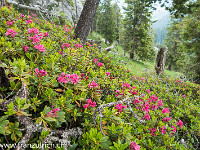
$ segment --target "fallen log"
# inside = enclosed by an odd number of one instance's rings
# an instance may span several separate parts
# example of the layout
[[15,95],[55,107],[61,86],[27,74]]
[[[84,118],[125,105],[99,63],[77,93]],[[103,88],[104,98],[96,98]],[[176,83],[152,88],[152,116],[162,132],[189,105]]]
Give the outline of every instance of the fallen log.
[[114,47],[114,45],[112,45],[108,47],[104,49],[104,50],[108,52],[112,50]]

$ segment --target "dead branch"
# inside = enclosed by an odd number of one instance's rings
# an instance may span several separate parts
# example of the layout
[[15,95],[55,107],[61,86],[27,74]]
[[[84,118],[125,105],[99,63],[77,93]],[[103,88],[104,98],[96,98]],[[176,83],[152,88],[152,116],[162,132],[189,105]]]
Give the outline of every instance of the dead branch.
[[8,2],[9,4],[13,4],[14,6],[19,7],[23,9],[26,9],[34,11],[40,11],[42,10],[38,7],[32,7],[20,4],[14,1],[10,1],[10,0]]
[[[128,105],[128,109],[130,110],[132,115],[141,123],[145,123],[145,120],[143,120],[139,119],[139,118],[133,111],[130,104],[132,103],[133,99],[136,99],[134,98],[125,98],[124,100],[120,100],[118,101],[105,104],[101,105],[97,108],[95,110],[92,117],[94,124],[98,124],[97,123],[96,119],[97,115],[96,113],[99,112],[100,122],[100,128],[102,135],[106,136],[105,135],[103,132],[102,127],[102,117],[103,117],[102,113],[104,108],[106,107],[110,107],[117,104],[122,103],[126,103]],[[137,98],[139,98],[138,96]]]
[[112,50],[114,47],[114,45],[110,46],[104,49],[104,50],[108,52]]

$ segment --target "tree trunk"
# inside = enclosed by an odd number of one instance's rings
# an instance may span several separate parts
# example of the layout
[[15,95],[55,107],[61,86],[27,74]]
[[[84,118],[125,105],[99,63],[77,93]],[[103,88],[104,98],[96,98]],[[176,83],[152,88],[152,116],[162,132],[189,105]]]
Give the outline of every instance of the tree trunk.
[[162,74],[163,76],[164,72],[164,69],[166,56],[166,52],[169,50],[166,48],[160,48],[160,50],[158,52],[156,62],[155,68],[157,76],[158,75]]
[[130,59],[133,59],[134,57],[134,53],[132,52],[130,52]]
[[81,41],[83,45],[84,45],[84,44],[86,40],[92,25],[93,19],[95,16],[100,0],[86,0],[86,2],[85,3],[79,19],[76,27],[75,31],[74,35],[75,33],[74,39],[75,39],[79,38]]

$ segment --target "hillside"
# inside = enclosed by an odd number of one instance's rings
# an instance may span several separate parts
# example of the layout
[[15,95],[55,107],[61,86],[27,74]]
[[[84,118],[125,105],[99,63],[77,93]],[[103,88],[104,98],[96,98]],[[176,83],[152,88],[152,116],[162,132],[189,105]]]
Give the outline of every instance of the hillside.
[[0,45],[0,123],[0,146],[6,149],[11,148],[23,149],[25,147],[28,149],[43,149],[96,150],[101,149],[110,150],[138,149],[142,150],[153,149],[198,149],[200,137],[200,116],[199,118],[200,106],[199,102],[200,96],[200,86],[196,84],[178,79],[166,78],[156,78],[150,74],[143,76],[138,75],[128,69],[122,64],[115,62],[111,55],[107,55],[99,50],[96,45],[91,45],[88,43],[81,45],[80,41],[73,40],[74,27],[69,24],[61,26],[37,18],[35,14],[28,15],[20,14],[11,7],[2,7],[0,10],[0,34],[1,38]]
[[[115,45],[113,49],[108,53],[106,54],[109,55],[113,59],[116,64],[118,64],[122,65],[126,68],[130,70],[130,72],[134,73],[134,75],[138,76],[145,77],[146,74],[148,74],[151,76],[155,76],[156,78],[155,67],[155,62],[149,61],[148,60],[144,62],[140,61],[132,60],[129,58],[129,53],[125,53],[127,54],[124,56],[124,52],[123,48],[119,45],[116,46],[115,44],[112,45]],[[101,47],[104,48],[108,47],[102,39],[102,35],[98,34],[95,33],[97,32],[93,32],[93,33],[88,35],[88,39],[91,39],[95,41],[102,41],[101,43]],[[174,78],[178,78],[179,76],[183,76],[183,74],[178,72],[167,70],[165,67],[165,71],[164,76],[167,77]]]

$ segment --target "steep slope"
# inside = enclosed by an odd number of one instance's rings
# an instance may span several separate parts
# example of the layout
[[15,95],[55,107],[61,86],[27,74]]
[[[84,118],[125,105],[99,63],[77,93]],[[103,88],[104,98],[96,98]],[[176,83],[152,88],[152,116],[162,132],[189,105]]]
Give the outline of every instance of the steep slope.
[[[200,109],[199,105],[200,91],[199,85],[179,80],[175,80],[168,78],[151,78],[151,76],[142,77],[136,76],[126,69],[121,65],[116,65],[114,61],[110,57],[105,54],[100,52],[97,47],[87,43],[83,46],[77,41],[73,40],[73,36],[74,28],[68,25],[60,26],[39,19],[35,16],[26,16],[19,14],[11,8],[2,7],[0,10],[0,34],[1,38],[0,45],[0,49],[1,73],[5,75],[0,78],[0,83],[7,82],[7,84],[1,85],[0,100],[0,135],[1,147],[7,148],[8,144],[19,144],[9,146],[13,148],[17,146],[19,150],[25,147],[34,148],[38,143],[44,146],[37,149],[47,148],[45,144],[51,144],[53,149],[63,146],[69,149],[119,149],[121,150],[130,148],[153,149],[184,149],[185,144],[190,148],[197,148],[196,144],[200,137],[200,133],[199,126],[200,122],[199,115]],[[184,138],[185,143],[179,143]]]

